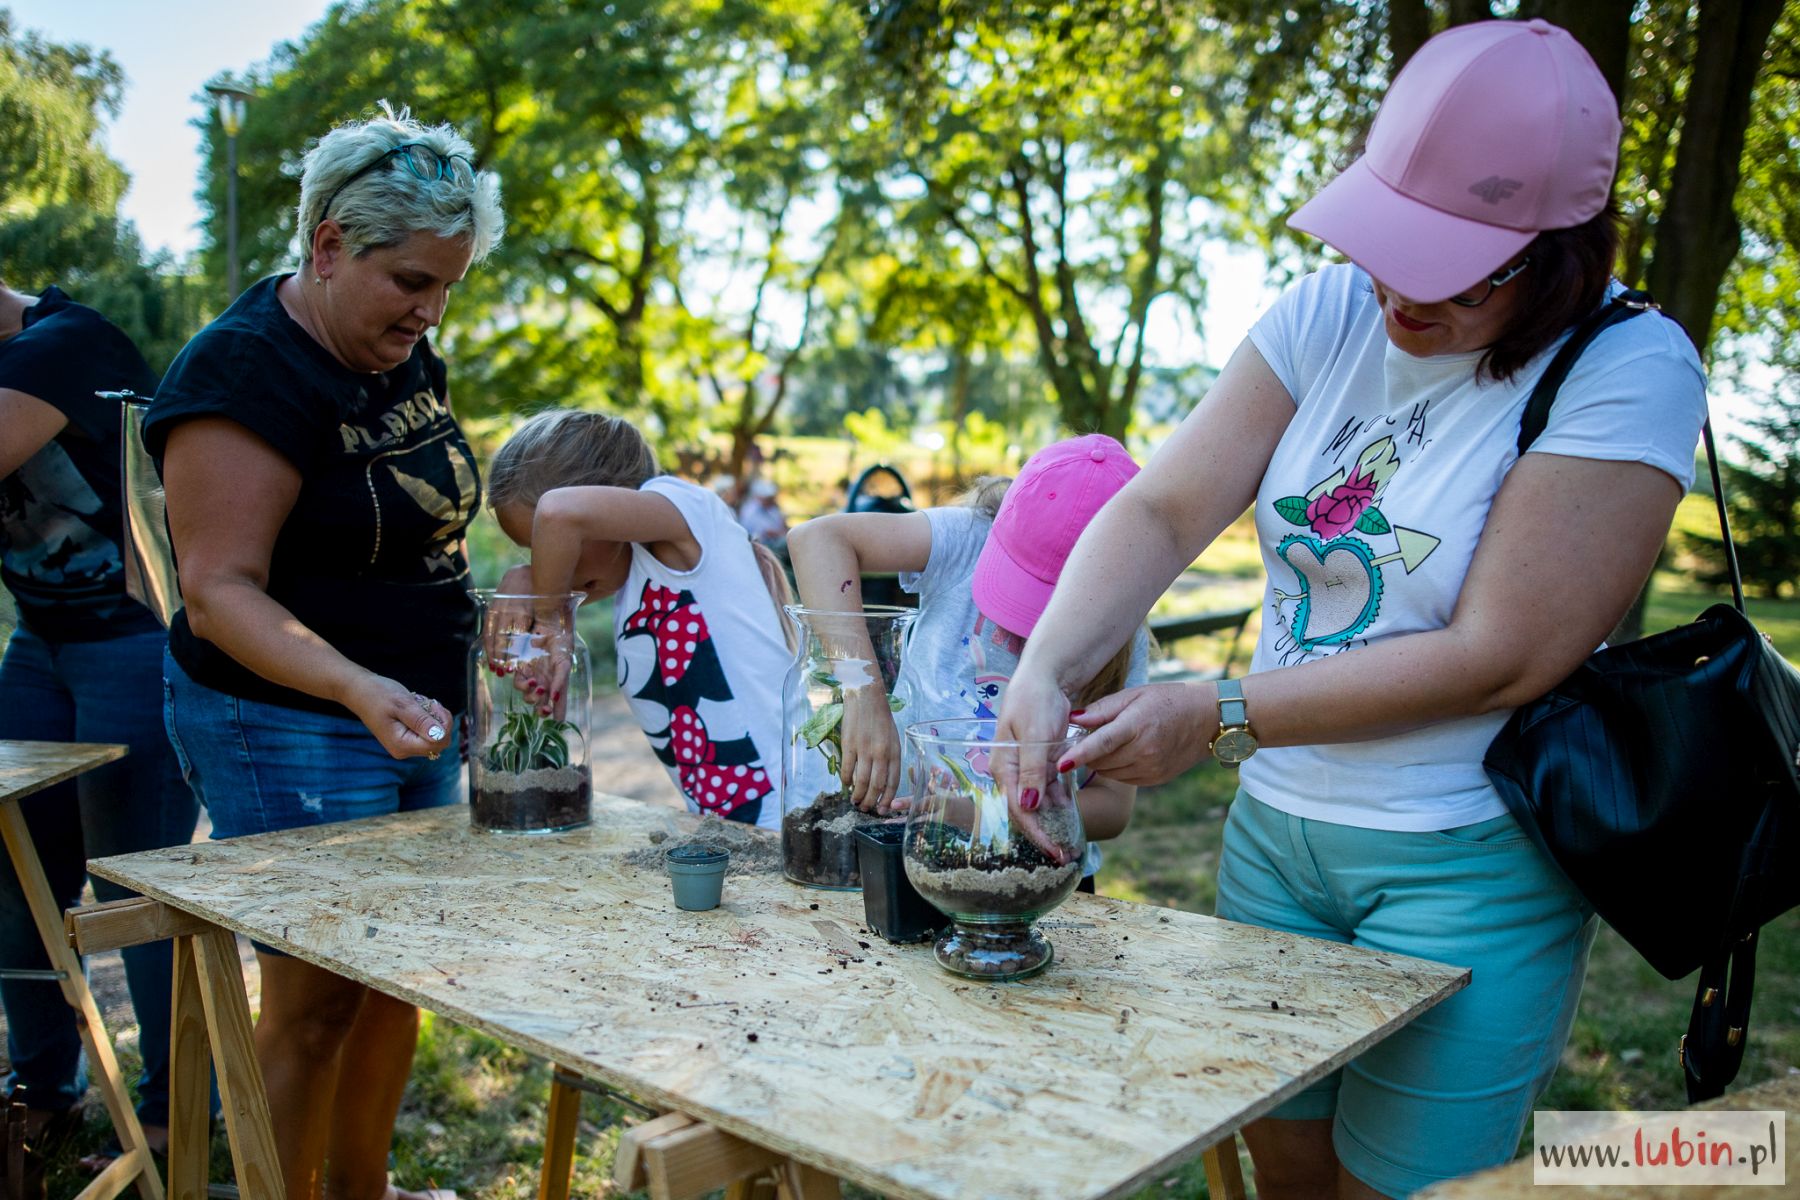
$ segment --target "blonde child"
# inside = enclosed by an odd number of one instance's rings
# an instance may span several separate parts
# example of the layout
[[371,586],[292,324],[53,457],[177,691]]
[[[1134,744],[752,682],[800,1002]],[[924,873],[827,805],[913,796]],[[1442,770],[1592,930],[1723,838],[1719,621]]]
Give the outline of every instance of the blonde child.
[[[1097,433],[1056,443],[1032,456],[1015,480],[983,479],[961,504],[902,514],[869,513],[837,514],[809,521],[790,532],[789,547],[802,600],[808,608],[851,610],[861,607],[860,574],[865,571],[900,573],[901,587],[920,596],[920,613],[910,631],[895,691],[904,697],[911,719],[997,716],[1001,696],[1069,553],[1090,519],[1139,469],[1118,441]],[[901,791],[902,748],[884,699],[846,694],[841,779],[859,808],[887,811]],[[1084,782],[1078,802],[1090,841],[1118,836],[1130,819],[1135,787],[1092,777]],[[1141,630],[1117,651],[1081,695],[1082,704],[1144,682],[1147,676],[1148,634]],[[1091,847],[1082,887],[1090,891],[1099,853]]]
[[[488,469],[489,502],[505,535],[532,552],[529,568],[514,568],[504,586],[541,593],[585,592],[591,598],[613,595],[618,683],[653,748],[693,810],[769,828],[779,828],[778,788],[781,740],[781,684],[791,657],[780,606],[789,599],[785,575],[770,551],[753,545],[729,508],[709,489],[662,473],[650,445],[629,421],[593,412],[555,409],[530,418],[503,445]],[[553,682],[522,681],[521,686],[542,691],[546,709],[562,702]]]

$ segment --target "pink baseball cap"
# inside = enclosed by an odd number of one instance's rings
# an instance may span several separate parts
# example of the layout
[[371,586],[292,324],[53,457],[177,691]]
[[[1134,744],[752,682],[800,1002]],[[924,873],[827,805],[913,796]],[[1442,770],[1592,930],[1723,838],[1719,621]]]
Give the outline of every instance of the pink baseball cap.
[[1426,41],[1392,82],[1371,129],[1365,154],[1291,217],[1290,226],[1323,239],[1397,293],[1421,303],[1439,302],[1474,285],[1519,253],[1539,231],[1577,226],[1599,214],[1607,203],[1617,163],[1621,127],[1615,98],[1587,51],[1565,30],[1537,18],[1529,21],[1487,21],[1454,27]]
[[1140,469],[1120,442],[1099,433],[1054,443],[1033,455],[1007,490],[975,568],[972,591],[977,608],[1008,631],[1029,637],[1048,603],[1069,554],[1092,518]]

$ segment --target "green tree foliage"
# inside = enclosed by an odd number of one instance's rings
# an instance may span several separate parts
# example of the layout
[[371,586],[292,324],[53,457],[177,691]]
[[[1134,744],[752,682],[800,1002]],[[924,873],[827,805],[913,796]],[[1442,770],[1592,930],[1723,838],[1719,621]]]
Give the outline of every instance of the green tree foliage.
[[[291,225],[298,163],[308,144],[333,123],[366,115],[383,98],[463,129],[476,146],[480,166],[502,175],[508,219],[506,239],[491,264],[470,275],[447,336],[464,411],[507,411],[549,403],[606,406],[647,418],[662,436],[692,440],[703,419],[732,433],[739,455],[771,423],[784,394],[785,365],[807,344],[809,310],[834,267],[835,227],[847,207],[838,151],[846,114],[839,100],[860,33],[852,11],[821,0],[769,8],[737,0],[372,0],[335,6],[299,45],[285,46],[251,80],[259,94],[240,140],[240,204],[249,233],[243,240],[250,276],[284,268],[298,256]],[[220,139],[208,128],[215,169],[224,156]],[[208,195],[221,210],[223,185],[212,183]]]
[[69,293],[72,298],[104,314],[134,341],[154,371],[161,374],[193,333],[209,318],[206,281],[180,271],[167,254],[149,255],[131,224],[80,206],[61,204],[41,208],[25,216],[0,217],[0,263],[9,284],[32,291],[53,283]]
[[[1447,23],[1539,14],[1574,28],[1620,89],[1627,136],[1620,190],[1630,224],[1623,276],[1656,282],[1705,341],[1706,296],[1718,297],[1715,366],[1800,356],[1788,297],[1794,293],[1794,0],[1294,0],[1278,9],[1246,0],[1129,0],[1101,7],[1056,0],[799,0],[778,6],[731,0],[348,0],[254,74],[259,94],[240,142],[243,243],[250,277],[293,262],[294,168],[311,137],[387,98],[464,129],[507,186],[508,238],[494,263],[470,277],[446,331],[464,411],[495,414],[544,403],[605,405],[644,417],[660,437],[694,446],[702,427],[729,435],[710,465],[733,470],[753,439],[796,412],[810,428],[873,406],[895,419],[1000,411],[989,390],[1028,362],[1064,427],[1124,432],[1140,405],[1151,369],[1153,315],[1204,300],[1199,247],[1214,234],[1263,246],[1277,272],[1311,264],[1323,250],[1288,233],[1284,218],[1351,156],[1397,65]],[[206,196],[222,210],[216,129],[205,119],[215,158]]]
[[116,116],[122,96],[123,73],[109,55],[80,46],[63,46],[15,28],[10,12],[0,7],[0,214],[27,213],[48,205],[71,204],[111,213],[125,189],[124,170],[106,154],[98,136],[103,116]]
[[204,317],[198,283],[179,274],[165,257],[149,261],[134,229],[115,215],[128,177],[101,144],[102,119],[117,115],[125,79],[111,56],[79,45],[60,45],[16,28],[8,11],[0,8],[0,272],[12,286],[35,291],[55,282],[78,300],[106,314],[136,342],[154,369],[161,372]]
[[903,221],[934,221],[965,263],[1016,305],[1033,332],[1037,355],[1066,426],[1122,435],[1128,426],[1145,364],[1149,309],[1167,294],[1198,309],[1204,284],[1194,268],[1204,227],[1193,219],[1193,203],[1217,185],[1218,125],[1208,92],[1193,83],[1221,75],[1218,43],[1191,7],[1166,0],[1127,0],[1104,8],[1053,2],[915,4],[891,0],[875,9],[868,39],[885,64],[885,111],[896,126],[898,166],[911,190],[895,197]]
[[[1749,422],[1750,434],[1732,437],[1737,454],[1720,466],[1742,581],[1747,589],[1769,597],[1792,596],[1800,586],[1800,400],[1791,384],[1772,399],[1762,413]],[[1730,578],[1719,536],[1684,533],[1685,547],[1705,564],[1696,574],[1703,582],[1723,586]]]

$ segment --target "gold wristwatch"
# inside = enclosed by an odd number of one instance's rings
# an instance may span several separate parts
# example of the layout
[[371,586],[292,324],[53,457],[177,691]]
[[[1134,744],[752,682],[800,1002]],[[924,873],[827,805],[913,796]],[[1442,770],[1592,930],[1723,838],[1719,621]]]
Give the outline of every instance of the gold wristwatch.
[[1210,743],[1211,753],[1220,765],[1234,770],[1255,753],[1259,745],[1249,726],[1241,680],[1221,680],[1217,686],[1217,696],[1220,715],[1220,729]]

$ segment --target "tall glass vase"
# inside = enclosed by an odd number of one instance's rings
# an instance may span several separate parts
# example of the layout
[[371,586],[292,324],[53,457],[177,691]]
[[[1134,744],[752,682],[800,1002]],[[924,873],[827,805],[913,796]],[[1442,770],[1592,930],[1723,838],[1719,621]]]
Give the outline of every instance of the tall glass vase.
[[845,721],[886,721],[898,759],[900,740],[896,715],[904,715],[908,697],[895,693],[905,632],[918,613],[912,609],[877,605],[850,613],[789,606],[785,610],[800,632],[796,657],[785,678],[783,690],[784,744],[781,799],[784,874],[795,882],[822,888],[849,890],[860,886],[855,830],[881,816],[858,810],[841,778]]
[[[1063,738],[1042,742],[995,741],[993,719],[960,718],[912,723],[906,731],[913,750],[909,770],[904,859],[907,877],[921,896],[953,921],[933,947],[939,964],[955,974],[987,980],[1017,979],[1042,971],[1053,959],[1053,947],[1032,922],[1064,901],[1080,883],[1086,840],[1076,801],[1077,773],[1057,770],[1083,731],[1071,727]],[[1029,793],[1020,792],[1014,771],[1023,769],[1046,782]]]
[[588,758],[590,707],[590,666],[587,648],[575,630],[574,615],[585,594],[506,594],[484,589],[475,593],[479,610],[479,631],[470,655],[471,730],[469,768],[471,823],[480,830],[523,833],[554,832],[587,824],[591,819],[591,774]]

